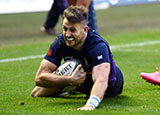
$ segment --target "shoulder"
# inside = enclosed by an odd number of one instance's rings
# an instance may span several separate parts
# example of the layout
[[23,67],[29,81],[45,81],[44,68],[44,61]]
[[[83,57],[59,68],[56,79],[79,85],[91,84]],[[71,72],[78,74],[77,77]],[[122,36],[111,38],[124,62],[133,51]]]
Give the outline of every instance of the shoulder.
[[61,49],[61,48],[66,46],[66,44],[64,40],[63,34],[62,34],[58,36],[57,37],[50,46],[50,49],[56,50]]
[[87,39],[87,46],[89,46],[89,49],[95,49],[103,47],[101,46],[106,47],[107,46],[108,48],[108,42],[103,39],[100,35],[93,30],[89,29]]
[[65,44],[64,38],[63,34],[58,35],[60,36],[56,36],[58,37],[54,40],[53,45],[55,43],[57,45],[61,45]]
[[88,57],[94,66],[101,63],[106,62],[110,62],[110,58],[112,56],[110,56],[111,54],[109,46],[107,42],[108,41],[106,41],[98,34],[94,32],[92,32],[88,34],[88,36],[85,51],[86,49],[86,53]]
[[63,47],[65,47],[65,43],[64,39],[63,34],[62,34],[58,36],[50,46],[48,51],[44,58],[45,59],[52,63],[53,63],[58,66],[59,66],[62,58],[62,54],[63,50],[67,49]]

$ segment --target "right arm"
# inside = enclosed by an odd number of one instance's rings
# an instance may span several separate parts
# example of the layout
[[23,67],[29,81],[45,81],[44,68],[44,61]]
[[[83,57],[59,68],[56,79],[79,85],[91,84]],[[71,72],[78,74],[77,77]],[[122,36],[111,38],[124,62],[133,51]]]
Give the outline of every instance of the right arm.
[[72,86],[70,85],[77,86],[79,85],[84,81],[85,77],[85,73],[79,71],[81,67],[80,65],[78,66],[71,76],[63,76],[54,74],[52,73],[56,70],[57,66],[54,64],[45,59],[43,59],[41,63],[37,73],[36,76],[35,81],[37,86],[39,86],[49,88],[64,88],[66,86]]

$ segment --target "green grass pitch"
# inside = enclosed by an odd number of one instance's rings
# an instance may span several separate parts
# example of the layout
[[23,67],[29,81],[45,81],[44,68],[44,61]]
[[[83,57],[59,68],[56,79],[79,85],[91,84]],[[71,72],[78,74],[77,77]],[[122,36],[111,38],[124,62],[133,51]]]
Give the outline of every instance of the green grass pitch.
[[[108,115],[127,115],[152,114],[156,115],[160,114],[160,86],[156,86],[148,83],[141,79],[139,75],[142,72],[151,72],[156,71],[156,67],[160,67],[160,19],[159,10],[160,4],[148,4],[144,5],[114,7],[106,10],[100,10],[96,11],[99,32],[110,45],[116,63],[122,70],[124,77],[124,89],[122,94],[116,97],[104,99],[98,108],[93,111],[78,111],[75,109],[82,106],[86,103],[87,99],[84,94],[68,95],[64,97],[50,98],[33,98],[29,95],[34,87],[35,87],[34,78],[42,58],[31,59],[19,61],[7,62],[0,62],[0,114],[3,115]],[[28,13],[24,14],[0,15],[0,60],[31,56],[46,54],[50,44],[54,41],[55,36],[49,36],[45,35],[39,31],[40,26],[42,25],[45,19],[46,13]],[[61,32],[61,18],[56,28]]]

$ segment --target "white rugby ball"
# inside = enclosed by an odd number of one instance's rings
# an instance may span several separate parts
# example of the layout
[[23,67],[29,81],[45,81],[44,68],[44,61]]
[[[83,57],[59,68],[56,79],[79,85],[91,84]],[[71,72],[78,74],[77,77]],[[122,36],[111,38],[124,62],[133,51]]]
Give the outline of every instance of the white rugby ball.
[[[53,72],[54,74],[68,76],[72,75],[73,71],[76,69],[79,64],[80,64],[82,63],[78,60],[74,59],[70,60],[68,60],[61,64],[57,69],[57,70]],[[76,86],[68,86],[64,88],[63,91],[64,92],[66,92],[67,90],[67,92],[72,90],[76,88]],[[80,71],[84,71],[82,67]]]
[[82,63],[78,60],[74,59],[70,60],[68,60],[63,63],[58,67],[56,71],[52,72],[55,74],[60,75],[66,75],[67,76],[72,75],[73,71],[76,69],[79,64],[80,64]]

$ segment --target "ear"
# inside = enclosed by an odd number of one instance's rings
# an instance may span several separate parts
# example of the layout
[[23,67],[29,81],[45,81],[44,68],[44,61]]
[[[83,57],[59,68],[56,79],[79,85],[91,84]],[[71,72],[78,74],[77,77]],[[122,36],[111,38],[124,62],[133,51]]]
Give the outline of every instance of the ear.
[[84,32],[88,32],[88,27],[89,26],[85,25],[84,30]]

